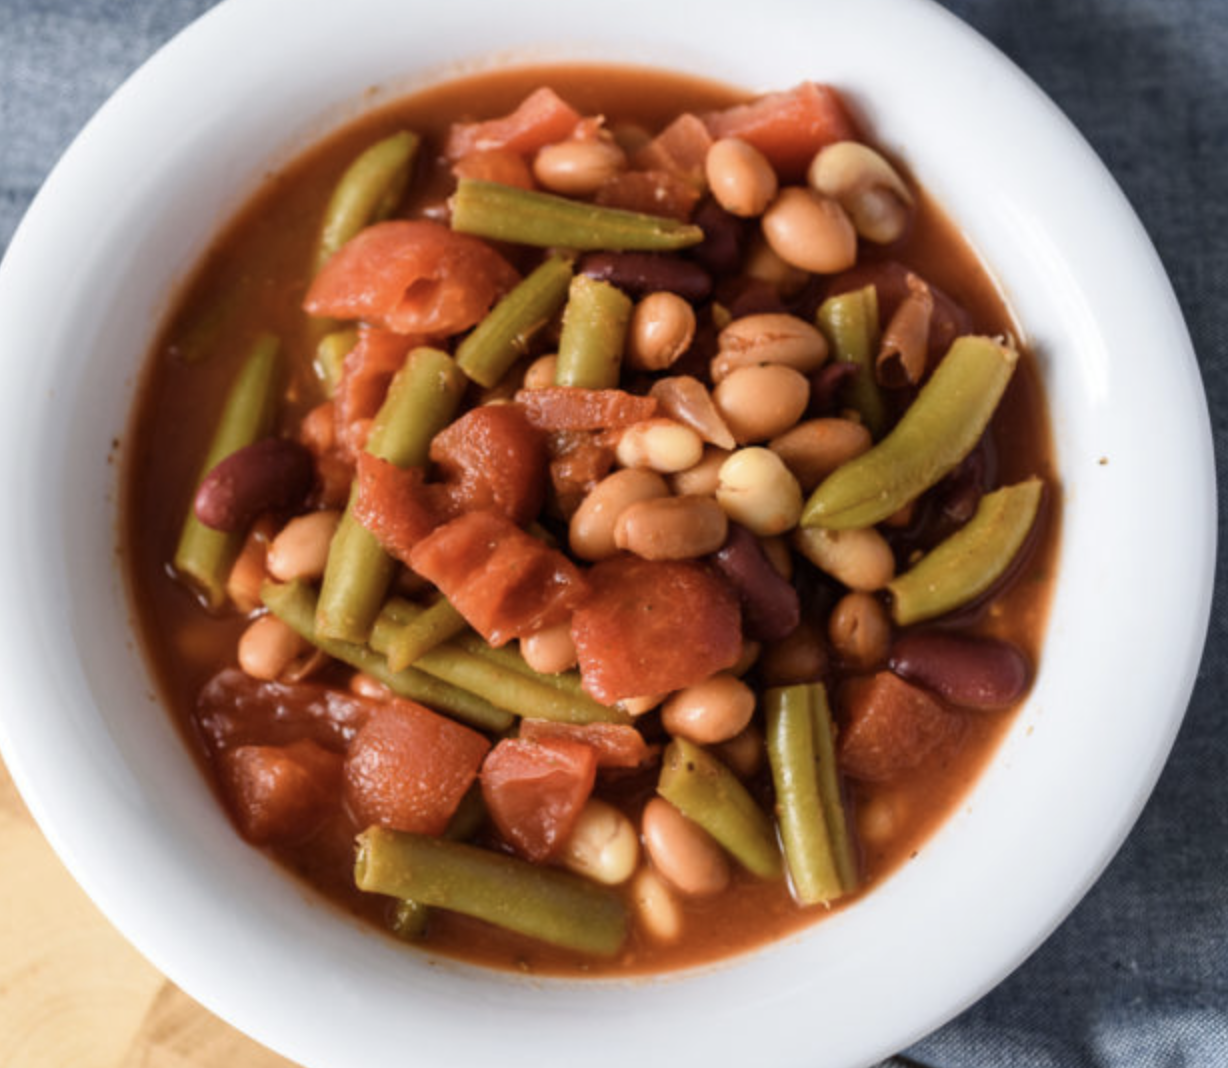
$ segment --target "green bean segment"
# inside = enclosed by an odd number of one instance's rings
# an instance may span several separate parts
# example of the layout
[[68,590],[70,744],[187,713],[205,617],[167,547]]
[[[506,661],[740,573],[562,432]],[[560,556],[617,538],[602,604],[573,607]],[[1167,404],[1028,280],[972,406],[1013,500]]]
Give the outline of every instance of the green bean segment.
[[455,637],[467,628],[465,618],[443,597],[402,624],[393,624],[394,629],[385,638],[389,668],[394,671],[407,667],[432,649]]
[[621,250],[670,251],[698,244],[704,236],[700,227],[669,218],[596,205],[551,194],[521,189],[503,184],[462,178],[451,200],[451,226],[456,231],[497,240],[539,247],[554,247],[581,250]]
[[372,145],[358,156],[340,178],[325,210],[314,258],[314,268],[318,272],[337,250],[365,227],[390,216],[398,205],[405,191],[421,139],[412,132],[402,131]]
[[622,355],[633,306],[630,298],[611,283],[578,274],[571,283],[560,336],[554,385],[595,389],[613,389],[619,385]]
[[[230,389],[197,482],[215,466],[234,452],[268,435],[274,428],[281,377],[280,342],[273,335],[262,335],[254,344]],[[208,528],[195,517],[194,504],[190,504],[173,559],[174,570],[190,582],[211,609],[220,609],[227,601],[226,584],[230,570],[243,542],[243,533],[228,533]]]
[[866,527],[885,519],[938,482],[971,452],[984,432],[1010,380],[1019,356],[1014,347],[986,337],[967,336],[958,338],[892,431],[871,449],[841,466],[818,486],[802,510],[801,525],[839,529]]
[[893,579],[886,587],[892,596],[892,615],[897,624],[904,626],[940,616],[971,602],[984,593],[1001,577],[1016,557],[1035,521],[1041,502],[1043,483],[1038,477],[987,493],[980,501],[976,512],[966,524],[939,544],[907,571]]
[[734,774],[710,753],[684,738],[674,738],[666,748],[656,792],[703,829],[752,874],[765,879],[778,878],[782,872],[780,855],[771,821]]
[[356,328],[348,327],[331,331],[321,338],[317,346],[314,367],[318,378],[324,387],[326,394],[331,397],[335,392],[343,375],[345,359],[358,343],[358,332]]
[[535,865],[507,855],[441,839],[372,827],[359,835],[354,877],[360,890],[389,895],[425,906],[455,911],[562,948],[607,957],[618,953],[626,941],[629,923],[626,909],[618,893],[565,871]]
[[766,743],[776,795],[777,816],[793,893],[801,905],[828,903],[855,888],[855,872],[845,816],[841,804],[833,751],[831,718],[822,684],[800,684],[768,690],[765,695]]
[[855,364],[859,373],[842,390],[843,401],[859,414],[863,423],[875,439],[881,437],[886,426],[886,406],[876,378],[875,367],[879,340],[879,315],[877,291],[872,284],[863,288],[829,297],[819,308],[815,321],[831,345],[833,361]]
[[472,693],[411,667],[395,672],[389,669],[385,658],[365,645],[320,636],[316,623],[317,609],[315,595],[309,587],[297,582],[285,584],[266,583],[261,590],[262,601],[271,612],[307,641],[335,659],[369,675],[398,695],[409,698],[478,728],[498,732],[506,731],[514,722],[514,717],[507,711]]
[[[426,465],[431,439],[450,422],[458,407],[467,381],[447,353],[426,347],[414,349],[391,383],[388,394],[374,421],[365,451],[403,468]],[[364,642],[379,610],[396,566],[376,539],[354,516],[354,489],[330,547],[319,600],[317,626],[322,637],[353,642]]]
[[551,256],[544,261],[497,304],[486,317],[458,346],[456,354],[457,364],[470,379],[485,387],[493,387],[527,350],[530,339],[564,306],[572,276],[572,261],[560,256]]

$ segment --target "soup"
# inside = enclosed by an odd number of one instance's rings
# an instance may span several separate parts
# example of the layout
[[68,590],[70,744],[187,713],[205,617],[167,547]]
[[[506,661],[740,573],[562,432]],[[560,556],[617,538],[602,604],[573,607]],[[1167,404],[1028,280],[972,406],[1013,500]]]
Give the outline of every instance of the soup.
[[834,90],[809,84],[751,100],[729,88],[654,71],[580,67],[501,71],[441,85],[359,120],[271,176],[219,238],[184,291],[152,355],[131,433],[126,504],[129,571],[142,635],[169,706],[239,832],[340,905],[431,951],[536,973],[630,974],[671,970],[744,952],[848,906],[908,861],[966,793],[1024,699],[1040,655],[1059,517],[1045,408],[1036,369],[986,269],[910,175],[875,149]]

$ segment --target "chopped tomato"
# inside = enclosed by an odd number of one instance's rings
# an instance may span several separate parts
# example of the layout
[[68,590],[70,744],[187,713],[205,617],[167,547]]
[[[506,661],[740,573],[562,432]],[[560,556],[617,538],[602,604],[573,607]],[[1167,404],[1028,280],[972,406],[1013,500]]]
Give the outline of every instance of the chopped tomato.
[[589,431],[559,431],[550,435],[548,450],[550,457],[549,471],[556,504],[563,516],[569,518],[592,488],[610,472],[615,459],[614,447],[609,443],[599,439],[605,436]]
[[534,189],[536,184],[529,166],[523,156],[508,150],[495,149],[473,152],[457,160],[452,169],[456,178],[493,182],[530,190]]
[[588,588],[582,573],[565,555],[521,530],[508,517],[493,511],[469,512],[437,529],[414,548],[409,561],[414,571],[435,584],[468,622],[494,647],[566,619],[585,596]]
[[646,762],[652,752],[638,729],[626,724],[602,723],[577,724],[539,719],[527,718],[522,720],[519,732],[520,739],[539,742],[559,739],[583,743],[594,750],[598,768],[635,768]]
[[301,740],[284,746],[268,745],[246,745],[223,751],[218,760],[219,778],[231,812],[242,836],[253,844],[285,843],[307,837],[333,809],[339,808],[342,765],[342,757],[309,740]]
[[742,654],[742,638],[739,602],[727,583],[702,565],[683,561],[650,561],[632,557],[619,557],[596,564],[587,575],[593,592],[574,613],[572,629],[585,689],[598,700],[610,704],[620,699],[668,692],[703,681],[714,673],[731,667]]
[[788,91],[768,94],[754,101],[703,116],[708,129],[714,138],[736,137],[751,144],[762,152],[785,180],[794,180],[801,176],[818,150],[826,144],[857,137],[856,131],[836,91],[827,86],[805,82]]
[[406,563],[413,548],[448,518],[446,499],[439,493],[441,487],[426,485],[424,469],[418,468],[403,469],[363,451],[358,457],[356,477],[355,518],[374,535],[388,553]]
[[383,403],[392,379],[404,364],[409,352],[422,339],[364,325],[359,330],[357,343],[345,358],[335,395],[337,434],[342,446],[353,455],[363,448],[372,420]]
[[616,173],[601,186],[594,199],[599,205],[689,221],[701,195],[701,190],[676,174],[666,170],[629,170]]
[[662,171],[674,175],[701,191],[706,185],[705,171],[707,154],[714,140],[703,120],[691,113],[682,113],[635,154],[634,162],[637,169]]
[[551,89],[544,87],[534,91],[511,113],[503,117],[472,123],[452,124],[443,150],[447,159],[456,160],[476,152],[504,150],[523,155],[534,152],[545,145],[566,139],[583,117]]
[[523,409],[530,423],[543,430],[598,430],[628,426],[652,417],[657,411],[657,402],[654,398],[636,395],[617,389],[594,390],[577,387],[555,387],[517,392],[516,401]]
[[466,791],[471,787],[490,744],[483,735],[409,700],[394,698],[383,704],[357,734],[345,760],[346,800],[357,821],[364,826],[376,825],[396,830],[435,835],[442,834]]
[[504,739],[488,754],[481,771],[482,793],[492,820],[502,836],[521,856],[536,863],[547,860],[562,848],[595,784],[597,757],[590,745],[563,739],[534,740]]
[[511,404],[478,407],[469,411],[435,436],[430,447],[430,456],[445,483],[452,514],[489,509],[500,511],[518,525],[534,519],[541,510],[546,490],[546,445],[543,433],[530,424],[522,408]]
[[963,721],[960,715],[947,709],[926,691],[905,681],[891,671],[880,671],[871,677],[852,680],[841,693],[839,703],[843,713],[837,753],[841,769],[851,777],[871,781],[884,781],[917,766],[941,746],[954,740],[961,732]]
[[366,321],[397,333],[442,338],[477,324],[497,299],[518,282],[517,271],[483,241],[428,220],[403,220],[378,223],[361,231],[332,257],[311,284],[303,306],[312,315]]

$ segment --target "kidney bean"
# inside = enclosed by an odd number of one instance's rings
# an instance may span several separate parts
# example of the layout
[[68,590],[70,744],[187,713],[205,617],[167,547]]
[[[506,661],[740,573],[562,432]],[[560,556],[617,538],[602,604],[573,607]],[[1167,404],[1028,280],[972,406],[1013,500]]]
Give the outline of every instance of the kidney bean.
[[844,385],[859,375],[859,366],[851,362],[841,361],[832,361],[825,364],[810,376],[810,395],[809,414],[815,417],[820,417],[833,415],[838,411],[840,395]]
[[218,463],[203,477],[194,499],[194,512],[199,521],[210,528],[227,532],[243,531],[261,512],[294,508],[302,502],[312,487],[314,471],[311,453],[299,443],[282,438],[266,438],[238,450]]
[[961,635],[935,630],[907,633],[895,642],[889,655],[889,667],[900,676],[930,690],[953,704],[969,708],[988,710],[1005,708],[1020,700],[1031,681],[1031,668],[1023,652],[1014,645],[998,639]]
[[984,437],[981,441],[945,479],[941,490],[942,512],[950,520],[957,523],[967,522],[975,512],[988,482],[988,460]]
[[771,642],[779,641],[794,631],[800,621],[800,602],[795,588],[782,578],[767,558],[757,538],[747,529],[736,523],[730,523],[728,536],[724,546],[709,559],[733,586],[742,604],[744,629],[747,636],[760,641]]
[[747,222],[722,208],[713,198],[704,200],[696,209],[692,221],[704,231],[704,239],[687,251],[690,258],[714,274],[730,274],[739,268],[748,230]]
[[608,282],[635,296],[663,290],[675,293],[693,303],[705,300],[712,291],[712,279],[709,273],[700,265],[673,255],[631,251],[633,252],[595,252],[582,257],[579,268],[580,273],[594,279]]

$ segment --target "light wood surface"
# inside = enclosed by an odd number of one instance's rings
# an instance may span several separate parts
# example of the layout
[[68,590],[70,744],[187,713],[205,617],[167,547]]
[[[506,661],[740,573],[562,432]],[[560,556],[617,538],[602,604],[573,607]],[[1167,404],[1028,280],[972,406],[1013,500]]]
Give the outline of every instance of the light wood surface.
[[27,811],[4,766],[0,762],[0,1068],[295,1068],[293,1064],[240,1034],[196,1004],[143,959],[100,914],[62,866]]

